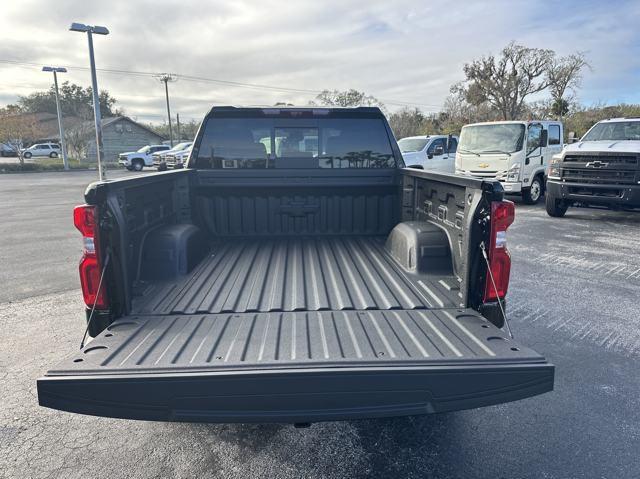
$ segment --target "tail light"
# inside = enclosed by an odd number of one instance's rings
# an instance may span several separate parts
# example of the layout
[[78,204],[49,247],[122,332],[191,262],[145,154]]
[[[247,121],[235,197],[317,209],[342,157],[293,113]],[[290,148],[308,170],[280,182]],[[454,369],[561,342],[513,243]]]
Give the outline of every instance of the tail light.
[[81,287],[85,304],[90,308],[94,308],[99,310],[108,308],[108,302],[105,287],[105,283],[101,284],[102,264],[100,256],[99,243],[98,212],[96,206],[86,205],[81,205],[74,208],[74,223],[76,227],[83,235],[83,255],[79,267]]
[[[510,201],[491,202],[490,239],[489,248],[487,252],[489,260],[489,267],[491,276],[488,270],[485,284],[484,301],[493,301],[506,296],[509,282],[511,259],[506,243],[506,231],[513,222],[515,217],[515,210],[514,203]],[[494,276],[492,282],[491,275]]]

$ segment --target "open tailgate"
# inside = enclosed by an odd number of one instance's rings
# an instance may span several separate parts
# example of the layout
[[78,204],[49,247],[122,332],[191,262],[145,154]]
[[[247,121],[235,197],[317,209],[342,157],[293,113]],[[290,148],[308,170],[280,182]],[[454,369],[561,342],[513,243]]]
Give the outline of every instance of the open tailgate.
[[408,415],[465,409],[511,401],[553,390],[554,367],[535,351],[519,345],[470,308],[437,310],[337,311],[149,316],[131,316],[116,321],[91,342],[37,381],[39,404],[55,409],[99,416],[152,420],[207,422],[301,422]]

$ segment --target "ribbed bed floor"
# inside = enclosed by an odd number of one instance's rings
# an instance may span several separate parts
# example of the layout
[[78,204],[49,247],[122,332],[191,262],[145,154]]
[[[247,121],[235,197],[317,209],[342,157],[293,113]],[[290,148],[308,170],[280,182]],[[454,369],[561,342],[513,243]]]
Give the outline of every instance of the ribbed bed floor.
[[458,281],[452,276],[437,277],[409,275],[384,251],[384,238],[366,237],[311,238],[228,240],[215,246],[210,254],[188,275],[175,281],[148,285],[134,301],[134,314],[171,314],[273,312],[288,311],[425,309],[458,307],[460,303]]

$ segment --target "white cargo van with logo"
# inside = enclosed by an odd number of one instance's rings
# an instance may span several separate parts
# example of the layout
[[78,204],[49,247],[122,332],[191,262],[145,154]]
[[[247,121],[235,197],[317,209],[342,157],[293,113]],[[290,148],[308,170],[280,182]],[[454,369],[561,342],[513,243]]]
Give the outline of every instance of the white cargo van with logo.
[[462,129],[455,160],[456,174],[485,178],[497,179],[501,182],[507,194],[521,194],[525,203],[534,204],[538,202],[544,191],[546,166],[550,161],[552,156],[562,151],[563,125],[556,121],[502,121],[466,125]]

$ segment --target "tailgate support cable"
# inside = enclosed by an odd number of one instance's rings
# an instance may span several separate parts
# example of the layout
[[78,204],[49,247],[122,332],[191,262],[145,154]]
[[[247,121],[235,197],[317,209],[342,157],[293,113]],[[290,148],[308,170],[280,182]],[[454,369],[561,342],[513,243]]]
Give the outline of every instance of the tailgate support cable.
[[102,286],[104,275],[109,262],[110,256],[110,251],[111,250],[107,249],[104,264],[101,273],[96,294],[87,323],[80,345],[80,349],[84,348],[86,338],[88,333],[89,329],[95,310],[96,305],[98,300],[100,290]]
[[498,294],[498,290],[491,269],[489,260],[487,255],[484,240],[480,244],[480,248],[484,259],[487,265],[487,268],[491,282],[496,294],[498,304],[505,324],[509,335],[513,340],[513,336],[514,337],[507,317],[500,298]]

